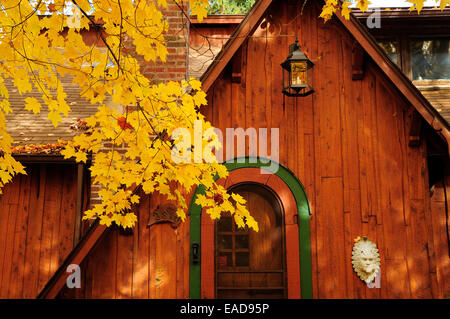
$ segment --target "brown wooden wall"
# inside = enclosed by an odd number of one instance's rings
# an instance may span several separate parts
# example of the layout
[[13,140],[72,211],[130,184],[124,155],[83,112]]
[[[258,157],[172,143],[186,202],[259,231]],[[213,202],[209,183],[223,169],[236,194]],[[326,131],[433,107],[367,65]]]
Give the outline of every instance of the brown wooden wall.
[[[231,62],[208,92],[208,105],[204,111],[212,124],[222,129],[229,127],[280,128],[280,162],[295,173],[305,187],[312,208],[311,229],[311,243],[313,274],[313,294],[315,298],[420,298],[443,297],[449,290],[449,260],[445,224],[441,222],[445,215],[442,201],[435,201],[431,210],[426,161],[426,143],[417,148],[408,147],[412,109],[374,63],[366,56],[365,75],[361,81],[352,81],[352,55],[353,39],[336,18],[326,23],[318,19],[320,7],[309,1],[301,15],[300,7],[277,0],[266,16],[269,23],[267,28],[258,28],[242,47],[242,61],[236,60]],[[281,62],[287,57],[289,44],[295,41],[297,35],[303,49],[314,62],[314,83],[315,93],[305,98],[288,98],[281,94]],[[369,289],[352,271],[351,252],[354,239],[364,234],[377,243],[381,256],[381,289]],[[242,78],[240,83],[231,82],[232,63],[241,63]]]
[[435,254],[434,262],[437,264],[431,266],[434,271],[432,276],[436,276],[437,284],[436,290],[438,295],[448,299],[450,296],[450,264],[449,260],[450,256],[449,237],[450,237],[449,228],[450,227],[449,222],[448,210],[450,209],[450,176],[446,175],[441,181],[436,184],[431,204],[432,214],[431,212],[432,224],[432,230],[431,228]]
[[39,165],[25,164],[27,175],[19,175],[3,188],[3,193],[0,197],[0,298],[35,298],[73,247],[74,242],[77,178],[75,165],[55,165],[43,164]]
[[81,289],[69,289],[65,287],[61,292],[58,298],[97,298],[104,299],[125,298],[148,299],[189,298],[189,218],[176,229],[167,224],[155,224],[147,228],[150,212],[154,211],[161,202],[160,195],[143,197],[137,211],[138,221],[134,229],[124,231],[116,227],[112,226],[100,240],[91,252],[80,266],[82,278]]
[[[231,64],[227,67],[208,93],[209,105],[203,110],[212,123],[223,130],[230,127],[280,128],[280,162],[295,173],[305,187],[312,208],[311,227],[311,243],[313,274],[313,294],[315,298],[441,298],[449,291],[449,262],[445,210],[446,199],[443,188],[437,188],[433,197],[429,195],[425,142],[418,148],[407,147],[413,110],[374,63],[367,59],[363,81],[353,81],[351,77],[353,39],[336,20],[325,23],[318,19],[319,9],[308,2],[301,16],[299,7],[284,5],[279,1],[268,11],[269,23],[265,29],[259,28],[243,47],[240,62],[236,59],[231,63],[241,63],[241,83],[231,82]],[[189,219],[175,230],[167,224],[157,224],[147,229],[148,216],[162,200],[156,195],[142,201],[138,214],[138,223],[131,233],[111,228],[81,265],[82,289],[64,289],[59,297],[73,298],[189,298]],[[314,72],[315,93],[305,98],[288,98],[281,94],[281,63],[288,54],[288,45],[295,40],[296,34],[305,51],[315,63]],[[364,234],[377,243],[381,256],[381,289],[368,289],[351,269],[351,253],[353,239]]]

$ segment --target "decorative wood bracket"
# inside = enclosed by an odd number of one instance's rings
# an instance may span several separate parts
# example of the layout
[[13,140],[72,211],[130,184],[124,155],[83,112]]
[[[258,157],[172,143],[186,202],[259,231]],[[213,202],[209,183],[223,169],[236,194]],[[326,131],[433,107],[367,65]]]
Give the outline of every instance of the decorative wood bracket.
[[362,80],[364,77],[364,51],[360,45],[356,42],[353,43],[352,52],[352,80]]
[[241,83],[241,79],[242,73],[241,69],[242,67],[242,62],[241,55],[242,49],[239,49],[236,53],[232,60],[232,82],[235,83]]
[[414,111],[412,114],[412,122],[409,135],[409,144],[407,144],[411,147],[419,147],[421,143],[421,135],[422,119],[418,112]]
[[181,220],[178,216],[176,212],[177,210],[177,206],[173,204],[169,203],[166,204],[158,205],[157,209],[153,212],[150,215],[149,221],[147,225],[147,229],[148,228],[153,225],[159,223],[164,223],[166,222],[171,224],[172,228],[177,228],[181,222]]

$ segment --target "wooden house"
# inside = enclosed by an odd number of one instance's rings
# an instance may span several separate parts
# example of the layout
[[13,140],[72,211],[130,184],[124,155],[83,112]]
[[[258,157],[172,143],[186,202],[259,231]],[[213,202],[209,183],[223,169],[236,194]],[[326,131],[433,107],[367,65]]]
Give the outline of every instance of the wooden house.
[[[262,172],[267,161],[249,148],[240,160],[230,157],[224,159],[230,174],[221,184],[246,198],[250,211],[259,222],[260,232],[238,230],[229,217],[214,222],[193,202],[200,189],[193,192],[187,221],[180,224],[170,218],[170,204],[157,194],[145,198],[137,209],[138,222],[132,232],[96,224],[80,226],[78,213],[87,203],[82,171],[72,166],[72,183],[58,174],[67,186],[77,184],[78,191],[60,188],[32,174],[9,185],[0,200],[0,275],[0,297],[79,298],[414,298],[445,298],[450,292],[450,268],[448,214],[450,127],[448,121],[383,50],[364,25],[354,15],[348,21],[339,15],[325,23],[318,18],[322,5],[321,1],[303,1],[258,0],[232,33],[222,28],[229,39],[200,78],[208,98],[208,106],[202,110],[212,124],[225,132],[227,128],[278,128],[279,154],[276,172]],[[297,39],[304,54],[315,64],[311,69],[313,92],[307,96],[293,97],[282,94],[283,86],[282,63],[289,55],[289,47]],[[371,288],[357,276],[352,267],[352,249],[356,238],[369,237],[377,246],[381,260],[377,286]],[[81,271],[81,288],[66,287],[67,266],[78,263]],[[36,195],[36,187],[43,184],[53,188],[44,191],[60,194],[58,204],[44,195]],[[54,207],[55,214],[43,214],[36,206]],[[78,200],[76,207],[63,208]]]

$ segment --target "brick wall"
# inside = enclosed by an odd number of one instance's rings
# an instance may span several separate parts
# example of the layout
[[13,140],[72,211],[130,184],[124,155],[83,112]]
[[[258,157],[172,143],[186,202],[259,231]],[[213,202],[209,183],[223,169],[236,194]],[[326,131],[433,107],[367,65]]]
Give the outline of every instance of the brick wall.
[[[91,178],[91,182],[88,192],[89,190],[89,208],[93,208],[94,205],[97,204],[101,203],[101,198],[98,193],[100,191],[102,187],[100,185],[96,184],[96,185],[92,184],[92,180]],[[119,146],[116,145],[113,150],[121,154],[125,154],[127,150],[124,144],[123,144]],[[100,150],[103,151],[107,152],[112,150],[113,143],[104,143],[104,149]],[[92,160],[92,165],[94,162],[94,160]]]
[[132,53],[135,52],[132,42],[132,39],[125,39],[126,52],[136,57],[141,67],[141,72],[148,78],[152,80],[156,83],[162,81],[176,80],[177,81],[185,79],[186,71],[186,23],[187,19],[175,2],[171,0],[169,0],[167,7],[163,12],[164,15],[169,25],[168,32],[164,35],[166,42],[166,46],[169,52],[166,63],[162,63],[161,61],[153,62],[145,61],[142,56],[140,56]]
[[[125,52],[135,57],[138,61],[140,65],[142,73],[154,83],[158,83],[162,81],[177,81],[184,80],[186,76],[186,30],[187,32],[186,23],[187,19],[181,10],[173,0],[168,0],[167,8],[162,11],[169,25],[167,33],[164,35],[166,42],[166,46],[168,50],[168,55],[165,63],[159,60],[155,62],[151,62],[145,61],[143,57],[136,54],[132,39],[124,39]],[[101,189],[99,185],[91,185],[90,190],[90,198],[89,207],[102,201],[97,192]],[[126,151],[125,147],[115,148],[115,150],[122,153]],[[105,151],[111,150],[110,145],[105,144]]]

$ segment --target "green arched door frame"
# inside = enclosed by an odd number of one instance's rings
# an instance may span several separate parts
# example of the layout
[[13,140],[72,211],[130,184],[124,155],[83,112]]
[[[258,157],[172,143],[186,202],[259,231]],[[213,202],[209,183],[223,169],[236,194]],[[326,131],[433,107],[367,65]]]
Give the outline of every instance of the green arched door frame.
[[[311,209],[303,186],[294,174],[288,169],[280,164],[278,164],[278,169],[275,174],[284,181],[291,191],[296,201],[298,212],[299,242],[301,297],[305,299],[312,298],[312,273],[311,260],[310,237],[310,221]],[[201,298],[201,260],[193,264],[193,255],[192,248],[194,243],[201,245],[201,215],[202,207],[194,203],[198,194],[204,194],[205,188],[201,186],[195,190],[189,207],[190,223],[190,245],[191,249],[190,258],[190,298],[197,299]],[[223,163],[229,171],[231,171],[242,168],[260,168],[269,167],[270,163],[268,159],[252,157],[246,157],[244,158],[237,158]]]

